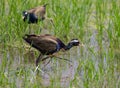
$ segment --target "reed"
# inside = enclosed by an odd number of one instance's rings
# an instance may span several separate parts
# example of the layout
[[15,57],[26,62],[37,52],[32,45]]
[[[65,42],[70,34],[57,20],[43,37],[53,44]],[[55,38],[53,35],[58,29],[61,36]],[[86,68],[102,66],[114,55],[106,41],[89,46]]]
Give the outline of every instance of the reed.
[[[0,88],[47,88],[45,87],[54,88],[59,88],[63,87],[68,88],[98,88],[119,88],[120,86],[120,39],[120,4],[119,0],[71,0],[13,0],[1,0],[0,3],[0,62]],[[63,60],[59,60],[56,58],[52,58],[50,62],[47,66],[44,66],[43,63],[47,63],[49,60],[45,62],[40,62],[39,72],[37,75],[36,67],[34,63],[36,58],[39,53],[34,49],[30,47],[26,44],[22,38],[26,34],[30,33],[39,34],[43,34],[49,33],[56,36],[62,40],[65,44],[73,38],[77,38],[86,45],[83,47],[72,49],[65,54],[60,55],[61,57],[69,59],[73,61],[73,63],[68,63]],[[42,22],[35,24],[29,24],[22,20],[22,11],[33,8],[37,6],[45,4],[45,3],[49,3],[46,9],[47,14],[45,15],[53,20],[54,25],[47,19]],[[69,75],[70,77],[66,78],[60,77],[65,75]],[[47,77],[46,81],[41,77],[43,76]],[[67,74],[73,71],[72,75]]]

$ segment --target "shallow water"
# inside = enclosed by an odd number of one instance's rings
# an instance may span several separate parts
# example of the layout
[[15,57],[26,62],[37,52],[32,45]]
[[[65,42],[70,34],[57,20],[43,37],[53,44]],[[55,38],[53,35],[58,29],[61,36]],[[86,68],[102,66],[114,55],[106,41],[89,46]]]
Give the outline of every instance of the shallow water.
[[[84,67],[81,67],[78,72],[78,66],[84,62],[84,64],[87,64],[87,60],[89,60],[93,62],[93,69],[94,67],[97,73],[100,69],[98,64],[103,63],[103,69],[105,69],[109,68],[109,63],[107,60],[108,58],[112,59],[109,56],[109,41],[108,37],[104,34],[105,37],[103,41],[102,42],[102,48],[103,46],[102,52],[104,52],[104,56],[103,53],[99,53],[101,50],[99,45],[96,39],[97,39],[97,34],[98,34],[96,29],[93,24],[92,26],[91,24],[90,29],[92,32],[91,37],[88,39],[86,36],[86,41],[89,40],[89,42],[83,47],[74,47],[68,51],[66,52],[59,52],[58,55],[60,57],[71,60],[73,62],[68,62],[64,60],[61,60],[57,58],[50,58],[43,62],[40,62],[39,65],[40,65],[38,69],[39,71],[38,73],[36,70],[35,61],[38,56],[39,52],[34,49],[29,47],[31,46],[27,45],[27,49],[26,46],[19,49],[19,48],[12,47],[8,47],[6,51],[1,53],[0,56],[0,63],[1,65],[4,61],[4,66],[5,74],[9,79],[10,82],[14,82],[14,80],[17,87],[18,88],[24,87],[24,83],[26,80],[26,76],[25,72],[28,72],[27,79],[30,80],[31,83],[35,83],[37,81],[38,84],[41,84],[46,87],[49,87],[50,84],[51,86],[52,80],[57,84],[55,85],[59,85],[64,88],[70,87],[69,86],[73,79],[74,81],[75,74],[79,72],[80,80],[80,87],[84,88],[83,87],[84,81],[86,80],[85,75],[86,74],[85,71]],[[115,70],[113,74],[115,74],[115,77],[118,78],[116,85],[118,85],[120,80],[120,71],[116,70],[116,68],[114,68]],[[113,64],[117,67],[118,65],[117,61],[115,60]],[[105,80],[103,87],[107,84]],[[119,53],[116,53],[117,56],[119,56]],[[87,36],[87,33],[84,35]],[[94,21],[93,18],[92,20]],[[49,61],[50,59],[50,63]]]
[[[26,47],[20,48],[11,47],[7,48],[6,52],[1,52],[0,57],[0,65],[3,70],[4,68],[4,73],[7,78],[8,76],[9,82],[15,82],[15,83],[17,87],[18,88],[24,87],[24,82],[26,82],[26,75],[28,80],[32,83],[38,82],[37,83],[42,85],[46,87],[49,87],[53,81],[54,83],[55,81],[56,85],[60,85],[61,87],[65,88],[69,87],[70,84],[74,79],[76,73],[79,73],[80,79],[80,87],[84,88],[83,87],[84,81],[86,80],[85,75],[88,73],[86,72],[85,74],[85,66],[80,64],[87,64],[89,59],[93,64],[93,68],[95,68],[96,72],[99,72],[100,69],[99,66],[102,62],[103,68],[104,70],[108,69],[110,65],[108,61],[108,58],[111,59],[109,56],[109,42],[103,42],[103,47],[104,47],[103,51],[105,55],[104,55],[102,59],[101,56],[99,52],[100,47],[99,49],[98,43],[96,40],[96,38],[97,32],[93,32],[92,36],[90,38],[90,42],[83,47],[74,47],[68,51],[66,52],[59,52],[58,55],[60,57],[68,59],[72,61],[73,62],[64,61],[66,60],[61,60],[57,58],[50,58],[43,62],[40,62],[39,65],[40,65],[38,69],[39,71],[38,73],[36,70],[35,61],[39,53],[34,49],[29,47],[29,45],[28,45],[26,50]],[[120,61],[115,59],[113,63],[114,65],[114,73],[113,73],[115,77],[118,81],[116,83],[117,87],[119,84],[120,78],[120,74],[119,67],[118,68],[119,62]],[[107,83],[105,79],[103,87],[108,84]],[[81,65],[81,67],[78,71],[78,66]],[[119,56],[119,53],[117,53],[115,54]],[[50,63],[49,61],[50,59]],[[116,69],[117,67],[118,69]],[[105,73],[107,73],[106,71]]]
[[[84,88],[84,83],[89,77],[87,79],[85,75],[89,73],[89,66],[87,65],[85,69],[85,66],[90,60],[93,64],[93,68],[95,68],[96,73],[99,72],[100,68],[99,66],[102,63],[105,73],[103,74],[107,73],[108,70],[105,69],[110,69],[109,67],[110,65],[108,59],[114,59],[109,56],[109,46],[110,46],[108,37],[107,33],[104,32],[102,36],[103,37],[102,46],[103,47],[101,51],[101,45],[100,47],[97,40],[98,32],[98,31],[96,27],[96,11],[93,11],[93,12],[90,16],[88,23],[89,24],[88,26],[90,27],[86,27],[86,29],[88,32],[85,32],[84,37],[84,39],[86,43],[84,47],[74,47],[68,51],[66,52],[60,53],[59,57],[65,58],[70,60],[73,62],[72,63],[56,58],[52,58],[49,64],[47,64],[50,58],[43,62],[39,63],[39,69],[38,67],[39,72],[36,71],[35,61],[38,56],[39,52],[34,49],[23,47],[21,49],[13,47],[9,47],[2,52],[0,52],[0,68],[5,70],[1,70],[4,71],[4,74],[10,83],[15,82],[17,88],[21,88],[24,87],[26,81],[33,83],[33,84],[37,82],[38,84],[42,84],[44,86],[49,87],[49,84],[50,86],[52,82],[55,83],[57,84],[55,85],[60,85],[61,87],[68,88],[71,82],[73,81],[76,74],[77,73],[79,73],[80,84],[79,84],[81,88]],[[116,50],[115,54],[116,57],[114,61],[112,64],[114,67],[111,68],[115,70],[112,73],[117,80],[116,82],[116,86],[118,86],[120,82],[120,70],[118,66],[120,65],[119,62],[120,50]],[[104,83],[102,87],[105,88],[106,88],[107,82],[105,78],[103,83]],[[107,17],[106,20],[104,23],[104,24],[106,28],[109,20]],[[46,33],[51,33],[47,31],[49,30],[42,30],[41,34]],[[91,34],[90,37],[88,38],[89,30]],[[79,66],[81,65],[80,69],[78,69],[78,65]],[[86,74],[85,72],[86,70]]]
[[[36,76],[38,80],[39,78],[39,76],[42,81],[41,83],[45,86],[49,86],[51,81],[51,79],[57,79],[55,80],[59,79],[57,83],[64,87],[65,87],[69,86],[70,82],[70,81],[74,79],[74,77],[77,67],[79,63],[77,62],[77,58],[78,60],[80,56],[79,52],[81,51],[79,51],[80,49],[76,47],[77,48],[72,48],[70,51],[66,52],[60,52],[60,54],[63,54],[58,56],[61,57],[71,60],[73,62],[70,62],[56,58],[50,58],[43,62],[40,62],[39,65],[40,65],[38,69],[39,71],[39,73],[37,73],[35,65],[35,59],[36,59],[38,55],[35,55],[37,51],[36,51],[33,49],[27,50],[25,53],[24,49],[20,50],[16,48],[11,48],[7,49],[10,50],[4,54],[6,59],[5,74],[11,77],[9,77],[9,80],[12,81],[15,79],[12,80],[11,79],[13,76],[14,78],[15,73],[18,74],[19,74],[20,69],[22,72],[22,69],[20,68],[28,69],[30,68],[31,70],[30,71],[31,79],[30,77],[31,82],[34,82]],[[20,87],[23,86],[24,82],[23,83],[24,77],[23,75],[23,78],[15,76],[18,77],[15,80],[16,82],[16,86],[17,84],[18,88],[22,88]],[[1,55],[0,59],[0,63],[3,62],[3,58],[5,58]],[[75,52],[71,52],[73,51],[77,51]],[[77,52],[77,56],[76,53],[76,52]],[[50,59],[50,63],[49,61]],[[59,81],[60,79],[60,83]]]

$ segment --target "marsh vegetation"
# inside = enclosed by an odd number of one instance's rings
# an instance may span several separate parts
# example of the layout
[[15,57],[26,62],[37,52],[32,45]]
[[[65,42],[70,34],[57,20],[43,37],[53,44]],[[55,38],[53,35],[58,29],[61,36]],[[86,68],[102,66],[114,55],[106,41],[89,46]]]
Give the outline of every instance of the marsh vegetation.
[[[60,87],[67,88],[120,88],[120,4],[119,0],[60,0],[1,0],[0,3],[0,88],[62,88]],[[78,38],[86,46],[82,47],[77,47],[73,48],[69,51],[65,52],[59,52],[58,55],[63,58],[66,58],[72,61],[72,63],[69,63],[63,60],[60,60],[56,58],[52,58],[49,64],[45,66],[49,59],[39,64],[39,73],[36,72],[35,60],[38,55],[38,51],[28,45],[22,38],[26,34],[31,34],[29,33],[40,34],[44,34],[48,33],[56,36],[60,38],[63,42],[67,44],[70,40],[74,38]],[[22,20],[22,11],[44,4],[48,2],[48,6],[46,7],[47,17],[53,20],[54,26],[49,19],[45,19],[45,20],[36,24],[29,24]]]

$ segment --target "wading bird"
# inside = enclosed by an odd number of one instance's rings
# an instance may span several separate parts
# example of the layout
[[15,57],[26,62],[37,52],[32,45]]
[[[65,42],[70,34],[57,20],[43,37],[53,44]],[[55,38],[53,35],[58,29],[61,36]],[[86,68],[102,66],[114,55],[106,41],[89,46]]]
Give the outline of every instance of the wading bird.
[[[60,49],[68,50],[74,46],[77,46],[81,43],[77,40],[79,39],[73,39],[66,45],[58,38],[55,37],[49,34],[40,35],[30,34],[32,35],[27,34],[22,38],[33,47],[40,51],[41,52],[39,56],[36,60],[36,65],[37,67],[40,60],[42,61],[50,57],[54,57],[54,53],[58,52],[59,50],[60,52]],[[42,58],[43,56],[44,55],[49,55],[45,58]],[[63,59],[66,60],[68,59]]]
[[49,4],[45,4],[45,5],[36,7],[26,11],[23,11],[23,17],[22,17],[24,21],[27,21],[29,23],[37,23],[39,19],[41,21],[45,19],[46,8],[47,7],[45,6]]

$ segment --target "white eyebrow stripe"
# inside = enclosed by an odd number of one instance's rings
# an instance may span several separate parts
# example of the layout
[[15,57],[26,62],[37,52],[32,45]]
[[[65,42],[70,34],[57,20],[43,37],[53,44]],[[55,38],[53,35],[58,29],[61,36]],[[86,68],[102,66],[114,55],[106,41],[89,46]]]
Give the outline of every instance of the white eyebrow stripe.
[[77,40],[72,40],[72,42],[80,42]]
[[27,14],[27,12],[24,13]]

